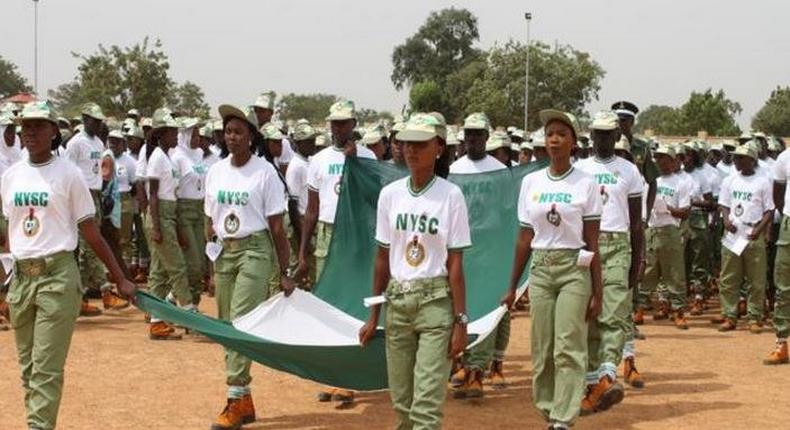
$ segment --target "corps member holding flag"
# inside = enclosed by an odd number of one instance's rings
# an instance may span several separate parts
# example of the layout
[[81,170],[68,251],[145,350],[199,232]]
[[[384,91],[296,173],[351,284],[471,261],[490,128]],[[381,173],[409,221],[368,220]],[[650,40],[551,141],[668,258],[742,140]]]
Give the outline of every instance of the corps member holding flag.
[[574,115],[554,110],[540,111],[540,118],[545,130],[546,146],[550,159],[550,166],[523,177],[518,202],[518,216],[521,228],[517,239],[509,292],[502,300],[510,309],[515,299],[516,288],[527,263],[531,259],[529,295],[532,315],[531,346],[533,365],[533,403],[549,423],[549,429],[568,429],[579,414],[585,386],[585,372],[587,368],[587,323],[597,318],[601,311],[602,279],[598,246],[601,211],[601,199],[595,179],[571,165],[571,152],[576,143],[578,126]]
[[[463,270],[463,249],[472,245],[466,203],[460,188],[437,175],[448,170],[447,157],[441,155],[445,149],[446,125],[439,115],[415,113],[397,137],[404,143],[403,153],[411,175],[385,186],[380,193],[377,208],[376,239],[379,245],[374,267],[373,290],[375,295],[385,294],[388,303],[385,319],[387,365],[390,394],[398,419],[397,429],[440,429],[448,375],[452,358],[463,352],[466,342],[468,317],[465,312],[465,284]],[[360,341],[363,346],[373,338],[379,321],[380,305],[375,305],[366,324],[360,330]]]
[[8,246],[14,258],[14,276],[7,296],[22,375],[28,426],[31,430],[50,430],[55,428],[62,392],[64,367],[76,319],[79,314],[82,301],[80,273],[73,251],[78,247],[78,232],[107,268],[123,296],[133,297],[136,286],[124,277],[122,270],[100,233],[96,222],[94,202],[80,170],[70,162],[51,154],[51,143],[59,137],[55,113],[48,102],[35,102],[25,106],[21,114],[22,138],[30,158],[11,166],[3,176],[0,191],[3,203],[3,214],[8,220]]

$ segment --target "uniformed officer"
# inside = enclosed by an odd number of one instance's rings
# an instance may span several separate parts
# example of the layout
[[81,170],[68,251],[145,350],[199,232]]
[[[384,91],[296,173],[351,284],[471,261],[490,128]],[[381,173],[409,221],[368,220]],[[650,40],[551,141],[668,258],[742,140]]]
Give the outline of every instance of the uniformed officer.
[[[471,240],[466,203],[459,187],[438,176],[435,172],[448,169],[437,168],[436,164],[445,147],[446,127],[442,117],[416,112],[410,118],[404,130],[399,133],[409,165],[410,175],[385,186],[380,193],[377,210],[376,239],[379,245],[373,284],[374,295],[385,294],[388,302],[385,323],[389,388],[393,406],[398,416],[397,429],[441,429],[447,375],[450,369],[451,358],[461,353],[466,345],[465,287],[463,269],[463,250],[471,246]],[[380,304],[372,308],[369,319],[360,331],[360,341],[364,346],[374,336],[379,319]],[[402,226],[399,219],[411,215],[425,217],[427,227],[418,224]]]
[[776,347],[763,362],[768,365],[789,363],[787,338],[790,334],[790,187],[787,183],[790,178],[790,148],[786,148],[777,158],[773,171],[773,196],[776,208],[783,215],[778,228],[776,247],[777,247],[774,271],[774,280],[776,288],[776,295],[773,321],[776,333]]

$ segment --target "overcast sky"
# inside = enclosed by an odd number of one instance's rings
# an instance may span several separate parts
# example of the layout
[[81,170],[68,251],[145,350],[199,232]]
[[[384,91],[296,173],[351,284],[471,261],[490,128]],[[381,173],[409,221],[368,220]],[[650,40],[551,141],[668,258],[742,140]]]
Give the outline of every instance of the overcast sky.
[[[776,85],[790,85],[790,1],[654,0],[620,1],[598,0],[497,0],[477,1],[401,0],[388,2],[372,0],[275,1],[209,0],[41,0],[39,7],[40,44],[39,77],[40,94],[75,77],[77,62],[69,52],[93,53],[98,43],[128,45],[141,41],[147,35],[160,38],[171,61],[171,75],[176,81],[191,80],[202,87],[212,107],[222,103],[249,104],[263,88],[279,92],[325,92],[346,96],[361,106],[398,112],[407,100],[407,93],[395,91],[390,80],[392,49],[415,32],[431,11],[450,6],[469,8],[479,19],[480,46],[487,47],[510,38],[525,39],[524,11],[533,12],[532,39],[568,44],[590,53],[607,71],[598,100],[588,107],[593,111],[625,97],[643,108],[650,104],[680,105],[692,90],[723,88],[729,97],[741,103],[745,112],[737,120],[746,127]],[[0,55],[16,63],[32,84],[33,52],[33,4],[31,0],[1,0]]]

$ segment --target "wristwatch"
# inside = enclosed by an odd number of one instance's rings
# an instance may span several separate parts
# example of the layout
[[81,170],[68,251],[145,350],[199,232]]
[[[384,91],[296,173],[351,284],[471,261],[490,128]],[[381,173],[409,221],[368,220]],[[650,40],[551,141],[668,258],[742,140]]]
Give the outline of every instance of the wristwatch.
[[469,318],[467,314],[462,312],[456,315],[455,318],[454,322],[457,324],[466,326],[469,322]]

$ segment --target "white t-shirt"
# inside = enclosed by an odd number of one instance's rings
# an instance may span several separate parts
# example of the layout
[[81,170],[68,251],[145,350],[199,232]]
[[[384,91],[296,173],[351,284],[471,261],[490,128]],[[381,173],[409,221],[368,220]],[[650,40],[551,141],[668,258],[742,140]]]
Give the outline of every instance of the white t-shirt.
[[180,177],[176,197],[182,199],[202,200],[205,195],[205,177],[209,169],[203,161],[203,151],[199,149],[193,149],[180,146],[172,150],[172,162],[175,166]]
[[148,161],[146,158],[147,151],[146,144],[143,144],[138,155],[136,166],[136,173],[138,177],[141,181],[147,181],[147,169]]
[[119,192],[123,193],[130,192],[134,183],[136,182],[136,162],[128,153],[124,153],[116,158],[116,174],[118,182],[118,186]]
[[411,190],[411,177],[406,177],[387,185],[381,190],[377,206],[376,241],[381,245],[389,248],[390,275],[393,279],[400,282],[419,279],[447,276],[447,264],[448,250],[461,249],[471,246],[471,239],[466,202],[459,187],[442,178],[435,177],[420,191]]
[[720,181],[729,176],[733,171],[737,171],[736,170],[733,163],[727,164],[726,164],[722,161],[717,164],[716,168],[719,174]]
[[576,167],[594,177],[598,185],[598,193],[601,197],[602,205],[602,212],[600,230],[606,232],[616,232],[625,233],[629,231],[630,225],[629,208],[628,199],[633,198],[639,198],[641,203],[644,181],[637,167],[632,163],[620,157],[615,156],[605,160],[594,157],[590,157],[577,161]]
[[202,154],[203,159],[203,163],[206,165],[207,169],[209,169],[215,164],[220,161],[220,160],[219,156],[211,151],[209,151],[208,155]]
[[285,213],[285,206],[283,196],[285,192],[284,187],[273,165],[267,161],[253,155],[245,165],[238,167],[232,165],[230,156],[213,165],[206,176],[206,192],[204,206],[205,214],[211,218],[214,231],[221,239],[230,238],[243,238],[255,233],[268,229],[268,217]]
[[583,222],[590,220],[600,220],[602,211],[601,197],[595,179],[590,175],[572,166],[562,177],[551,177],[547,167],[523,177],[518,202],[518,218],[522,227],[531,228],[534,232],[532,243],[532,249],[582,249],[585,245],[583,234]]
[[466,155],[453,162],[450,166],[449,172],[452,174],[466,174],[481,173],[499,170],[508,168],[495,158],[487,154],[486,153],[485,157],[479,160],[472,160]]
[[701,168],[696,168],[691,172],[687,174],[693,179],[694,183],[691,196],[692,200],[702,200],[704,195],[705,194],[712,193],[712,188],[707,176]]
[[157,195],[160,200],[173,201],[177,201],[176,192],[179,182],[179,172],[169,156],[165,154],[161,148],[157,146],[152,153],[146,167],[147,179],[157,179],[159,183]]
[[734,223],[738,222],[749,225],[758,223],[762,218],[764,213],[775,209],[772,194],[772,185],[767,177],[754,174],[746,177],[739,172],[728,177],[722,185],[719,205],[730,209],[729,220]]
[[308,198],[307,181],[307,174],[309,161],[297,153],[294,156],[289,164],[285,177],[286,183],[292,199],[296,199],[299,214],[304,215],[306,211]]
[[692,185],[689,181],[690,175],[673,174],[666,176],[662,175],[657,178],[656,183],[656,196],[650,219],[648,223],[649,227],[680,226],[680,219],[673,217],[667,208],[668,205],[676,209],[682,209],[690,207],[690,200]]
[[282,140],[282,153],[280,157],[275,157],[274,161],[277,166],[288,165],[290,166],[290,164],[294,156],[295,152],[292,148],[289,139],[284,137]]
[[3,214],[8,220],[8,236],[11,254],[17,259],[39,258],[63,251],[74,251],[78,245],[78,223],[95,216],[95,208],[91,195],[80,170],[70,162],[54,156],[48,162],[40,165],[33,165],[28,161],[19,162],[7,169],[2,178],[0,189],[3,205]]
[[704,162],[701,169],[711,189],[711,192],[714,197],[718,197],[720,189],[721,184],[720,177],[716,169],[708,163]]
[[[318,192],[319,200],[319,221],[333,224],[335,217],[345,161],[345,156],[342,149],[332,146],[319,152],[312,157],[309,162],[307,177],[307,185],[310,190]],[[362,145],[356,144],[357,156],[363,158],[376,159],[374,153]]]
[[787,185],[785,190],[783,214],[790,217],[790,184],[788,184],[788,179],[790,179],[790,148],[784,150],[777,158],[773,168],[773,179],[775,182]]
[[101,140],[96,136],[91,137],[86,132],[82,131],[69,140],[64,154],[66,158],[75,164],[81,172],[86,183],[91,190],[101,190],[102,186],[102,181],[100,171],[100,163],[101,155],[104,150],[104,146]]

